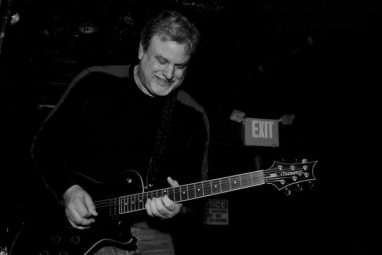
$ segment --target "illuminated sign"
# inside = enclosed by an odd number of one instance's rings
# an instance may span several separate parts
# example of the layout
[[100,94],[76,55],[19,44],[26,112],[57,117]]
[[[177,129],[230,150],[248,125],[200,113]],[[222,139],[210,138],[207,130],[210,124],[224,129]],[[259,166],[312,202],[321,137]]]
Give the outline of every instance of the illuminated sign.
[[278,120],[261,119],[251,118],[245,118],[243,127],[244,127],[243,135],[243,139],[244,145],[251,146],[257,146],[278,147],[279,145],[279,137]]

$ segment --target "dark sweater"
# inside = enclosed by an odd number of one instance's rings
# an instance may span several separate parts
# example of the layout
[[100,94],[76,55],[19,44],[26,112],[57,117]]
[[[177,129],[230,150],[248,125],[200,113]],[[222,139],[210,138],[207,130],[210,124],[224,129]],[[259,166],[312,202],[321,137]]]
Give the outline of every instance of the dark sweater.
[[[150,97],[141,92],[136,86],[133,76],[133,68],[129,66],[104,66],[88,68],[76,77],[70,85],[55,108],[46,119],[36,136],[32,148],[32,155],[38,169],[46,184],[54,193],[60,201],[66,189],[77,182],[72,178],[74,172],[79,172],[97,181],[106,182],[126,170],[137,170],[145,180],[150,159],[153,154],[154,145],[159,125],[161,121],[163,107],[168,97]],[[183,91],[176,91],[177,97],[163,156],[161,158],[159,176],[155,179],[156,188],[161,188],[168,185],[165,177],[170,176],[181,184],[199,181],[206,178],[207,170],[208,122],[203,109],[187,94]]]

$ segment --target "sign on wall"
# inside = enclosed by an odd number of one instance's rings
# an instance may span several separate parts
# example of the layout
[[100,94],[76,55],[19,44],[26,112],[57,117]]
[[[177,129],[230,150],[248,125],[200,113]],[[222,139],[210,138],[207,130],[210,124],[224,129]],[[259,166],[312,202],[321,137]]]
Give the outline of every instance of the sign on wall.
[[228,225],[229,223],[228,204],[228,200],[226,199],[209,199],[205,207],[204,214],[204,224],[209,225]]
[[278,120],[263,119],[253,118],[245,118],[243,126],[243,139],[244,145],[251,146],[279,147],[279,131]]

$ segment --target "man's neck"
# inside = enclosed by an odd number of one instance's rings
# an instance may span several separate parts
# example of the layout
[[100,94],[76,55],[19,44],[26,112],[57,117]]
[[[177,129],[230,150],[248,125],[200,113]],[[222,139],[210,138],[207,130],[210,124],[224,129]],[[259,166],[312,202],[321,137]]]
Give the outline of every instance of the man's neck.
[[151,97],[153,97],[153,96],[142,83],[140,77],[138,73],[140,71],[139,69],[139,65],[136,65],[134,68],[134,79],[137,86],[143,93]]

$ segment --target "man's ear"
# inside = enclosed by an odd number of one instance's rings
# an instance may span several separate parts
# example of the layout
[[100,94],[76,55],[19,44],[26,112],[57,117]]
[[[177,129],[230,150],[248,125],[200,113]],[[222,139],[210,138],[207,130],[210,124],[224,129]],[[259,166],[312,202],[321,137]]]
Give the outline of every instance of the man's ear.
[[138,57],[138,58],[140,61],[143,56],[144,51],[143,48],[141,41],[139,44]]

